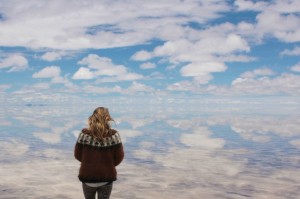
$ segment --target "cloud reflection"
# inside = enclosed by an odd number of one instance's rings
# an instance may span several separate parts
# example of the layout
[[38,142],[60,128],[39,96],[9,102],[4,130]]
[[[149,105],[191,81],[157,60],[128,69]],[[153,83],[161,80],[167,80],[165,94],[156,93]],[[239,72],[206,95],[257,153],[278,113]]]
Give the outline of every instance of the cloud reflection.
[[66,132],[68,132],[77,124],[72,121],[70,122],[65,124],[64,126],[60,127],[53,127],[51,128],[51,132],[33,132],[33,135],[38,138],[47,143],[52,144],[56,144],[61,142],[61,135]]
[[290,141],[290,145],[291,144],[299,149],[300,149],[300,139],[298,139]]
[[198,127],[198,129],[193,132],[195,133],[191,134],[183,134],[181,137],[181,142],[186,145],[188,146],[200,148],[212,149],[216,149],[223,148],[225,141],[224,139],[216,138],[212,138],[210,137],[212,133],[209,131],[207,127]]
[[[258,198],[297,198],[300,182],[299,171],[300,131],[299,127],[300,117],[296,115],[214,115],[192,115],[188,113],[175,114],[170,110],[167,114],[163,114],[159,116],[128,112],[120,114],[115,120],[125,146],[125,160],[118,168],[118,180],[114,185],[112,197],[125,199],[140,198],[150,199],[155,198],[169,199],[174,198],[243,198],[247,197]],[[4,120],[13,123],[18,120],[19,127],[12,126],[9,134],[6,128],[1,127],[0,144],[2,149],[1,158],[0,177],[7,180],[0,182],[1,198],[62,198],[78,199],[83,197],[77,175],[79,164],[73,157],[73,148],[80,130],[84,126],[88,112],[59,110],[26,110],[28,111],[13,112]],[[19,134],[17,129],[23,129],[27,134]]]
[[33,159],[26,161],[12,164],[8,164],[2,163],[0,168],[1,178],[5,180],[0,183],[1,193],[0,198],[47,198],[66,198],[71,199],[82,198],[82,196],[79,187],[81,187],[76,178],[77,172],[77,165],[70,159],[64,159],[51,160],[47,159]]
[[15,139],[8,139],[10,140],[2,141],[1,139],[0,143],[1,149],[2,147],[1,154],[1,158],[7,158],[9,157],[14,158],[14,156],[21,156],[27,152],[29,148],[29,145]]

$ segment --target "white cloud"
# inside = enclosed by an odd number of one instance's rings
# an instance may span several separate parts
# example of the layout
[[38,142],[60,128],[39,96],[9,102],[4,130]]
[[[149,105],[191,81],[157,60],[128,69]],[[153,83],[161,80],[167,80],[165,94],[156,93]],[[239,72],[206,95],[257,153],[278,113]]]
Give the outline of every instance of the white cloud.
[[280,53],[280,55],[285,56],[299,56],[300,54],[300,47],[298,46],[295,47],[295,48],[291,50],[287,49],[286,49]]
[[191,52],[193,44],[188,40],[186,39],[179,39],[181,40],[169,41],[165,42],[163,45],[159,46],[154,49],[153,54],[160,57],[165,56],[170,57],[170,61],[171,63],[175,63],[179,61],[187,61],[189,60],[184,60],[184,56],[183,58],[179,57],[177,57],[184,53],[187,52]]
[[258,44],[262,44],[263,34],[263,33],[259,32],[261,31],[256,29],[256,25],[255,23],[245,22],[246,21],[242,21],[238,23],[235,28],[236,30],[234,31],[238,34],[243,36],[243,38],[248,39],[246,40],[250,43]]
[[248,80],[247,78],[243,78],[240,77],[236,78],[236,79],[232,81],[232,85],[238,84],[244,82]]
[[144,77],[140,74],[128,72],[127,68],[125,66],[121,65],[115,65],[110,58],[105,57],[101,57],[95,54],[90,54],[77,63],[87,66],[87,68],[82,67],[73,75],[73,79],[88,79],[100,77],[104,77],[104,81],[130,81],[140,79]]
[[[239,27],[239,31],[242,35],[247,36],[254,41],[258,41],[260,43],[263,38],[269,38],[270,36],[278,39],[284,42],[295,42],[300,41],[299,33],[300,31],[299,25],[300,21],[298,14],[300,10],[300,5],[299,1],[291,0],[287,1],[283,0],[273,1],[258,1],[240,0],[236,0],[234,4],[237,6],[237,11],[253,10],[259,12],[256,16],[256,23],[251,24],[246,22],[240,22]],[[273,24],[281,24],[277,26]]]
[[148,60],[152,58],[152,53],[149,52],[144,50],[142,50],[137,52],[130,58],[137,61],[144,61]]
[[140,65],[141,70],[142,69],[151,69],[156,68],[156,64],[151,62],[147,62]]
[[67,77],[64,77],[60,76],[61,70],[59,66],[48,66],[33,74],[32,77],[35,78],[51,79],[49,83],[40,83],[33,85],[33,88],[38,89],[49,89],[52,83],[53,84],[62,84],[66,87],[68,88],[67,92],[72,92],[72,90],[76,90],[77,88],[77,86],[72,83]]
[[15,54],[16,55],[10,55],[5,58],[1,59],[0,62],[0,69],[9,69],[8,72],[15,72],[25,70],[28,66],[28,62],[26,58],[24,56]]
[[214,62],[206,62],[202,63],[195,63],[189,64],[183,67],[180,72],[184,76],[192,76],[192,77],[196,76],[200,76],[203,74],[205,74],[213,72],[220,72],[225,71],[227,67],[222,63]]
[[[221,55],[228,54],[236,52],[240,52],[244,51],[247,52],[251,49],[248,45],[247,41],[240,36],[233,33],[225,34],[217,33],[219,34],[213,33],[210,31],[216,29],[214,28],[210,29],[212,30],[209,29],[203,32],[205,36],[205,38],[200,40],[196,43],[197,48],[203,52],[208,52],[214,54],[219,54]],[[222,27],[222,26],[215,27],[219,29],[219,31],[223,29],[226,31],[226,26]],[[205,35],[209,33],[213,35]]]
[[78,86],[74,84],[66,77],[57,76],[55,77],[54,77],[51,79],[51,83],[56,84],[63,84],[68,89],[67,92],[72,92],[72,90],[75,91],[73,90],[78,90]]
[[131,94],[133,94],[139,92],[152,92],[155,90],[151,87],[140,83],[134,81],[125,91],[124,89],[124,93]]
[[51,62],[49,61],[53,61],[60,60],[66,53],[62,51],[50,51],[52,52],[47,52],[42,55],[41,58],[42,59]]
[[110,82],[128,81],[132,81],[144,78],[142,75],[135,73],[125,73],[127,74],[119,75],[120,76],[105,77],[97,79],[95,83]]
[[157,71],[155,71],[151,73],[145,78],[150,79],[163,79],[167,77],[163,74]]
[[50,84],[48,83],[36,83],[38,84],[34,84],[32,87],[35,89],[40,90],[49,89],[50,88]]
[[265,77],[261,77],[257,79],[246,78],[242,78],[234,80],[232,86],[227,92],[234,94],[266,94],[264,95],[273,94],[281,94],[283,93],[291,95],[299,95],[300,93],[300,76],[292,74],[286,73],[280,75],[273,78]]
[[249,10],[261,11],[267,7],[268,3],[269,2],[261,1],[254,2],[250,0],[235,0],[234,4],[236,5],[238,10],[240,11]]
[[295,72],[300,72],[300,62],[295,65],[291,67],[291,70]]
[[296,96],[300,95],[300,75],[289,73],[283,73],[279,75],[272,75],[270,74],[266,76],[255,76],[251,73],[252,78],[247,78],[239,77],[233,80],[231,86],[217,85],[212,85],[202,86],[197,83],[197,80],[191,81],[183,81],[174,83],[168,86],[167,89],[173,91],[188,91],[196,93],[208,94],[232,96],[241,95],[239,96],[248,95],[283,95]]
[[120,93],[122,92],[122,88],[120,86],[108,87],[104,87],[89,85],[85,86],[84,85],[82,92],[97,94],[101,94],[116,93]]
[[[25,104],[29,103],[36,104],[61,104],[59,105],[74,103],[80,103],[82,102],[82,98],[73,94],[74,88],[57,88],[59,89],[53,88],[53,90],[48,90],[48,89],[51,85],[51,82],[42,82],[42,84],[25,85],[19,89],[13,91],[9,93],[10,94],[5,97],[7,98],[4,102],[11,104]],[[84,101],[88,100],[85,97]],[[1,98],[0,98],[0,100],[5,100]],[[78,93],[79,89],[77,89]]]
[[209,73],[202,73],[204,74],[200,74],[196,76],[194,76],[194,83],[201,84],[207,84],[212,78],[213,80],[213,76]]
[[269,8],[277,12],[284,13],[299,13],[300,9],[300,2],[297,0],[278,0],[270,4]]
[[180,81],[182,82],[177,82],[172,84],[167,87],[167,90],[174,91],[194,91],[195,87],[195,86],[192,82],[188,81]]
[[147,52],[148,55],[152,57],[162,57],[168,60],[168,62],[174,65],[180,65],[189,63],[180,70],[181,76],[192,76],[200,84],[206,84],[214,77],[209,73],[218,72],[224,72],[227,68],[224,62],[227,61],[236,62],[234,61],[243,62],[253,61],[255,58],[243,55],[241,53],[250,51],[250,47],[246,39],[235,33],[236,28],[233,24],[227,23],[218,25],[209,27],[205,29],[201,30],[186,28],[184,33],[184,37],[173,40],[167,41],[162,45],[155,47],[152,52]]
[[245,78],[254,78],[260,76],[270,76],[275,74],[275,72],[268,68],[259,68],[257,69],[256,69],[252,71],[248,71],[241,74],[240,77]]
[[[87,65],[89,68],[94,69],[109,69],[109,68],[114,66],[111,59],[106,57],[101,57],[95,54],[89,54],[88,56],[84,58],[81,61],[77,62],[81,65]],[[114,75],[112,74],[106,74],[109,75]],[[123,68],[122,70],[124,70]]]
[[[269,9],[268,9],[263,12],[257,15],[257,24],[256,31],[257,29],[257,34],[261,34],[263,36],[272,35],[276,38],[282,41],[287,42],[296,42],[300,41],[300,20],[298,16],[293,14],[283,14],[275,12]],[[279,26],[280,25],[275,26],[272,24],[282,24]]]
[[194,77],[195,82],[196,82],[200,84],[205,84],[209,82],[212,78],[212,77],[210,74],[210,73],[215,72],[222,72],[226,70],[227,68],[223,63],[213,62],[207,62],[205,63],[192,63],[185,66],[180,70],[181,75],[184,76],[189,76]]
[[80,67],[75,73],[72,78],[76,80],[77,79],[93,79],[94,77],[93,71],[92,73],[89,68],[84,67]]
[[60,76],[61,71],[60,67],[56,66],[48,66],[37,72],[32,75],[33,78],[51,78]]
[[238,55],[231,54],[227,55],[224,55],[216,57],[215,60],[221,62],[249,62],[254,61],[258,58],[254,57],[253,57],[245,55]]

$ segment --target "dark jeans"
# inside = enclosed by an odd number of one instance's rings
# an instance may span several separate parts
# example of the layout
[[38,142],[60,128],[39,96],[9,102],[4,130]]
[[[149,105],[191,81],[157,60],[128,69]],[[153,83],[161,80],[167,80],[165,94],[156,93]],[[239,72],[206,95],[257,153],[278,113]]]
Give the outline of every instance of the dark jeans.
[[109,199],[112,189],[113,183],[107,184],[109,185],[105,185],[98,187],[90,187],[84,183],[82,183],[83,191],[85,198],[86,199],[95,199],[96,194],[97,192],[98,198],[99,199]]

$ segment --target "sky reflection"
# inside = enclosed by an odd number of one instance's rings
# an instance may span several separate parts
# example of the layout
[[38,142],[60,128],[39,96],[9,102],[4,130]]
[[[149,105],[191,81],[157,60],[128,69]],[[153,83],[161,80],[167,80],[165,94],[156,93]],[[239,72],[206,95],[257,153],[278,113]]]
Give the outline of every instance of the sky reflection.
[[[119,180],[115,183],[112,198],[205,198],[243,198],[247,197],[260,198],[297,198],[300,185],[300,159],[299,155],[300,147],[300,116],[296,114],[236,114],[194,113],[173,111],[169,109],[165,112],[161,111],[157,114],[150,112],[123,112],[112,109],[112,114],[116,122],[114,126],[120,133],[125,146],[126,156],[124,162],[118,167]],[[1,110],[0,125],[0,143],[1,149],[0,164],[0,179],[6,179],[0,182],[1,198],[64,198],[77,199],[82,198],[81,186],[77,178],[79,164],[73,157],[73,149],[78,133],[86,124],[86,119],[95,107],[66,108],[68,107],[17,107]]]

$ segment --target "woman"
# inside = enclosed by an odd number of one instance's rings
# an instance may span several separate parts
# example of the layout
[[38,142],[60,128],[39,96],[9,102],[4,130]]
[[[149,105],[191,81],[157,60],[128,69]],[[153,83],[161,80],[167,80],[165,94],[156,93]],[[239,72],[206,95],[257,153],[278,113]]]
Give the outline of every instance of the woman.
[[96,193],[98,194],[98,199],[109,199],[111,192],[113,183],[117,178],[116,166],[120,164],[124,157],[123,147],[119,133],[116,130],[112,129],[109,122],[113,120],[110,115],[108,109],[103,107],[98,107],[89,118],[88,121],[89,128],[83,129],[80,134],[76,143],[74,152],[75,158],[81,162],[78,178],[82,182],[83,192],[86,199],[95,199]]

